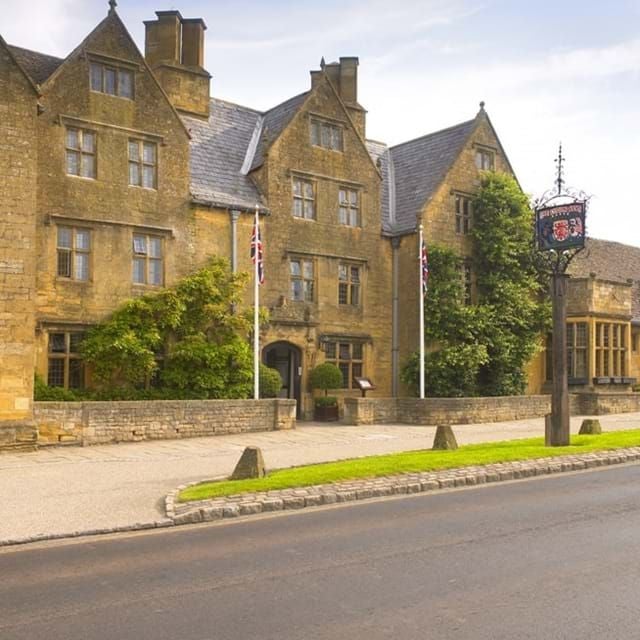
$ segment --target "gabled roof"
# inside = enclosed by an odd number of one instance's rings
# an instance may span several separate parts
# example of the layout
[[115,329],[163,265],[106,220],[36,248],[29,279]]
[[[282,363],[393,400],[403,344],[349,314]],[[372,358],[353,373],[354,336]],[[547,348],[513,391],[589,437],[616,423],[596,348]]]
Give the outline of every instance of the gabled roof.
[[587,238],[585,250],[578,254],[569,265],[568,272],[572,277],[589,277],[593,272],[598,279],[624,283],[632,280],[632,320],[640,323],[640,248],[616,242],[591,238]]
[[273,141],[277,139],[301,107],[308,96],[310,92],[308,91],[291,98],[270,109],[262,114],[262,118],[261,129],[256,149],[250,166],[249,171],[253,170],[259,167],[263,164],[266,152]]
[[257,189],[251,179],[241,171],[257,122],[261,117],[261,113],[252,109],[218,99],[211,99],[209,120],[183,115],[183,120],[191,134],[190,153],[191,190],[194,199],[208,204],[245,209],[252,209],[261,200]]
[[62,63],[64,59],[12,45],[6,45],[17,61],[35,84],[42,84]]
[[418,217],[425,204],[434,193],[459,155],[477,123],[477,119],[473,119],[395,146],[390,148],[390,159],[394,174],[395,200],[395,221],[389,220],[391,231],[400,234],[415,231]]

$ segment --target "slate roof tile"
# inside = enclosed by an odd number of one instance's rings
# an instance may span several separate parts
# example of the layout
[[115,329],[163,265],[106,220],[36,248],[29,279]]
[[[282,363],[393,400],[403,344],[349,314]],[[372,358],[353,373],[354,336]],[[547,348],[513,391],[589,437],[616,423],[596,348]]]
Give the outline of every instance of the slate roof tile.
[[577,255],[569,265],[568,273],[575,277],[588,277],[591,273],[595,273],[598,279],[622,282],[632,281],[632,321],[640,324],[640,248],[616,242],[591,238],[587,238],[585,250]]
[[391,147],[390,151],[395,177],[395,220],[392,226],[395,233],[405,233],[415,230],[418,216],[424,205],[433,194],[457,157],[475,126],[476,120],[474,119],[422,137]]
[[44,54],[8,44],[8,48],[15,57],[17,61],[36,84],[41,84],[47,80],[62,63],[64,59]]
[[260,138],[253,159],[250,170],[256,169],[263,164],[266,152],[271,143],[280,135],[298,111],[309,94],[309,92],[304,92],[289,99],[272,108],[264,113]]
[[225,206],[237,206],[241,208],[251,208],[260,202],[260,196],[255,185],[249,177],[241,172],[247,150],[257,122],[261,115],[258,111],[218,99],[211,99],[210,119],[206,120],[187,116],[182,117],[192,136],[190,157],[191,187],[192,194],[196,199]]

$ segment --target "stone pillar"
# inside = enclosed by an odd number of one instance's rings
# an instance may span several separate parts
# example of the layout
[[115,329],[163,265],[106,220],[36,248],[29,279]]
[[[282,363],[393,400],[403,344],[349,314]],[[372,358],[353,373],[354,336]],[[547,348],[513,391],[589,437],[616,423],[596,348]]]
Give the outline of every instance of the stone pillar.
[[37,432],[33,419],[33,385],[35,350],[36,244],[36,140],[37,94],[35,88],[16,62],[0,38],[0,167],[0,450],[32,449],[36,446]]

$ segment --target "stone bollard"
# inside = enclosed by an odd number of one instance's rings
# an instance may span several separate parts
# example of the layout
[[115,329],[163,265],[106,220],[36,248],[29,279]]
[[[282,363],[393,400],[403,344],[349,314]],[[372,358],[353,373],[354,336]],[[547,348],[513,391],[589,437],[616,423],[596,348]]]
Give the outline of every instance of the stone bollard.
[[600,435],[602,432],[601,425],[598,419],[584,419],[582,423],[579,431],[579,435]]
[[437,425],[436,432],[432,448],[434,450],[456,450],[458,446],[452,427],[448,425]]
[[263,457],[260,448],[256,447],[246,447],[229,480],[236,480],[265,477],[266,473]]

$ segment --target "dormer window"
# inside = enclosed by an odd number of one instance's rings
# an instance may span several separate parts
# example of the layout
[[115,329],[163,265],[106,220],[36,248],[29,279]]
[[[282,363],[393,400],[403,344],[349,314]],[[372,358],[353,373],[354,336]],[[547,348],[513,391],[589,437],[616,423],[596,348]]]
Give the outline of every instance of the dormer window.
[[134,94],[134,76],[133,71],[95,62],[90,63],[90,70],[91,90],[94,91],[133,100]]
[[312,119],[310,124],[311,128],[311,144],[317,146],[336,151],[343,151],[343,131],[341,126],[316,119]]

